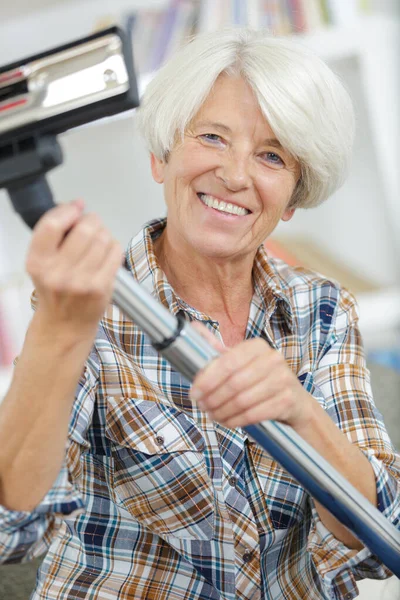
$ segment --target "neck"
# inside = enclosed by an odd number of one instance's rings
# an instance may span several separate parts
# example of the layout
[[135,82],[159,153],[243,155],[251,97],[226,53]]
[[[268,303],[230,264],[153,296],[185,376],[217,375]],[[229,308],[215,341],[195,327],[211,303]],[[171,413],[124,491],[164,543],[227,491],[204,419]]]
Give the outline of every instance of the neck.
[[243,319],[247,320],[249,308],[253,293],[252,271],[254,256],[247,256],[240,259],[229,260],[225,259],[216,259],[200,255],[183,243],[175,243],[169,234],[168,224],[160,236],[154,243],[154,251],[159,264],[177,295],[189,305],[214,319],[235,322]]

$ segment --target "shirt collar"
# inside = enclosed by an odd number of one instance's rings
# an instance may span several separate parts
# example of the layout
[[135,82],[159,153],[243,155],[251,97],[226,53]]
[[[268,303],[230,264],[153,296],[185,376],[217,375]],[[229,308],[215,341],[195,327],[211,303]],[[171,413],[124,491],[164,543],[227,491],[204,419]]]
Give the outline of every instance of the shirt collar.
[[166,218],[149,221],[144,227],[131,241],[126,252],[126,265],[132,272],[140,285],[146,289],[151,295],[156,297],[172,314],[176,315],[180,308],[178,298],[158,263],[154,250],[154,242],[162,233],[166,225]]
[[256,293],[258,293],[259,298],[264,300],[266,315],[269,318],[275,310],[279,310],[284,318],[291,333],[293,332],[293,313],[291,303],[285,290],[287,286],[284,280],[280,277],[278,272],[269,258],[264,245],[263,244],[258,247],[253,266],[253,279]]
[[[175,315],[182,310],[198,320],[214,322],[209,316],[193,308],[179,298],[169,283],[156,258],[153,243],[161,234],[165,228],[167,222],[166,218],[151,220],[144,227],[131,241],[126,252],[126,264],[137,280],[149,293],[157,298],[171,313]],[[264,305],[266,317],[269,319],[275,310],[280,310],[291,332],[293,327],[293,317],[291,305],[283,287],[283,282],[269,260],[263,244],[257,250],[253,267],[253,276],[255,288],[255,292]]]

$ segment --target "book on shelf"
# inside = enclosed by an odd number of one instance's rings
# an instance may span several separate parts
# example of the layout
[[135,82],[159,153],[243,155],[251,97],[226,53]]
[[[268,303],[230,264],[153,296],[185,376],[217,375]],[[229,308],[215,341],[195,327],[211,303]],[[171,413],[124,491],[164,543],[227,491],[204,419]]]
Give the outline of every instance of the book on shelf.
[[134,58],[137,71],[141,73],[148,73],[156,70],[192,35],[197,31],[196,23],[198,22],[201,3],[197,0],[170,0],[163,10],[155,10],[145,9],[134,12],[134,20],[132,37]]
[[328,25],[336,25],[351,24],[362,12],[368,12],[370,0],[169,0],[162,9],[139,9],[134,13],[133,40],[134,55],[137,71],[142,74],[155,71],[187,40],[195,33],[218,30],[227,26],[249,26],[253,28],[265,28],[274,34],[283,36],[314,31]]

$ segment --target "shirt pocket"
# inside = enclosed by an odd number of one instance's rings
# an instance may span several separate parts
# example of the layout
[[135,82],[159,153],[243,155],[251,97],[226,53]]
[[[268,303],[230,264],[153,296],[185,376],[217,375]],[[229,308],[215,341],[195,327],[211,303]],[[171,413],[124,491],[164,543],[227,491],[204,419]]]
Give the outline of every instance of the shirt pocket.
[[204,457],[205,442],[201,433],[187,416],[174,407],[150,401],[127,398],[108,398],[105,435],[111,442],[113,461],[111,488],[116,504],[128,511],[136,520],[157,534],[176,537],[182,539],[211,540],[214,532],[214,507],[212,483],[208,474]]
[[275,530],[289,529],[299,524],[305,517],[307,501],[307,492],[298,482],[269,455],[264,451],[258,445],[251,441],[249,444],[250,451],[257,474],[259,482],[263,490],[269,517],[272,525]]

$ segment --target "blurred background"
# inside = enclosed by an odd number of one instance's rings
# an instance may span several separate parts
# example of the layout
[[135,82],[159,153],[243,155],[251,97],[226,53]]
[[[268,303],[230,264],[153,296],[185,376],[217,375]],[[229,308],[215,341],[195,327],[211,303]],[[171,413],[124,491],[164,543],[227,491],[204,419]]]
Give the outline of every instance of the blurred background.
[[[400,144],[400,0],[35,0],[14,0],[0,5],[0,67],[79,38],[115,23],[130,15],[135,17],[133,32],[134,58],[141,92],[164,61],[193,33],[219,28],[231,24],[265,28],[277,35],[293,36],[320,55],[341,78],[352,96],[356,108],[357,130],[352,169],[347,182],[327,203],[316,209],[298,211],[292,221],[280,225],[266,244],[269,252],[291,263],[305,265],[338,280],[355,294],[359,304],[361,329],[364,339],[376,402],[382,413],[393,442],[400,448],[400,182],[398,163]],[[63,165],[50,173],[48,178],[58,203],[84,197],[88,210],[97,212],[124,246],[147,220],[165,215],[162,188],[152,181],[147,151],[135,128],[135,115],[133,111],[71,130],[59,137],[65,155]],[[0,191],[0,400],[10,381],[13,360],[20,350],[31,314],[29,301],[32,285],[24,273],[24,262],[31,234],[15,214],[4,191]],[[373,598],[395,598],[384,581]]]

